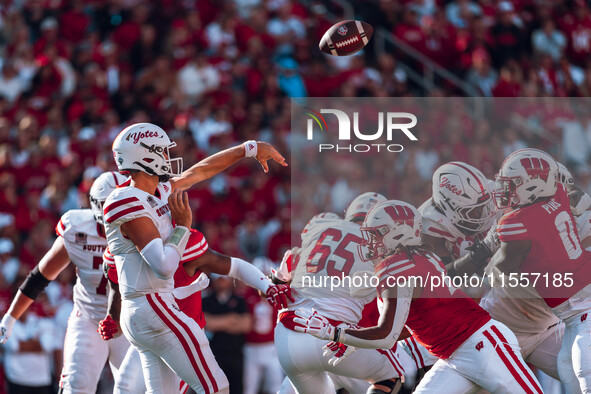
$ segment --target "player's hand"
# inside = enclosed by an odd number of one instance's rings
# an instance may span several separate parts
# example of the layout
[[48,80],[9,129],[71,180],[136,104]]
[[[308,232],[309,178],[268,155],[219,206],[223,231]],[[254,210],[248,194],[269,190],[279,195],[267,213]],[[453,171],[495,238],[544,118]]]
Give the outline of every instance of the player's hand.
[[192,212],[189,204],[188,193],[180,191],[175,189],[169,196],[168,201],[172,218],[176,224],[184,227],[191,228],[192,220]]
[[275,285],[272,285],[267,289],[266,296],[267,301],[274,307],[276,307],[280,309],[287,308],[289,301],[293,302],[295,301],[291,294],[291,289],[289,285],[283,284],[279,284]]
[[107,317],[99,322],[99,326],[97,331],[103,340],[109,340],[115,337],[119,330],[118,323],[113,320],[111,316],[107,316]]
[[330,324],[330,323],[326,317],[320,315],[315,311],[310,315],[303,311],[299,310],[294,313],[299,317],[294,318],[294,323],[299,324],[294,327],[295,331],[309,334],[323,340],[333,341],[335,338],[336,328]]
[[3,344],[7,341],[11,334],[11,332],[16,321],[16,319],[7,313],[3,317],[0,323],[0,344]]
[[498,236],[497,228],[496,224],[494,225],[493,225],[484,238],[482,242],[487,248],[490,252],[491,256],[495,254],[498,249],[499,249],[501,242]]
[[257,141],[257,154],[255,158],[261,165],[266,174],[269,170],[267,161],[272,160],[276,162],[285,167],[289,166],[286,162],[284,157],[270,144],[263,142]]
[[357,350],[357,348],[353,346],[346,345],[338,342],[331,342],[323,347],[324,352],[323,353],[323,357],[330,357],[329,362],[328,360],[329,365],[336,366],[348,356]]

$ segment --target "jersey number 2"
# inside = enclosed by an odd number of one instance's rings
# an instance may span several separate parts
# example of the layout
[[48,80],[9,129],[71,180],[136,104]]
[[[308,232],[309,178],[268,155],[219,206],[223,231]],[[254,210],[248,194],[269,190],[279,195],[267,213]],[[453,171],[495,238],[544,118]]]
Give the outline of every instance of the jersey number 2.
[[[106,289],[107,283],[107,278],[103,275],[101,275],[101,280],[98,287],[96,289],[96,293],[100,295],[106,295],[107,293]],[[103,261],[102,257],[94,256],[93,259],[93,269],[101,269],[101,273],[102,271],[102,267]]]

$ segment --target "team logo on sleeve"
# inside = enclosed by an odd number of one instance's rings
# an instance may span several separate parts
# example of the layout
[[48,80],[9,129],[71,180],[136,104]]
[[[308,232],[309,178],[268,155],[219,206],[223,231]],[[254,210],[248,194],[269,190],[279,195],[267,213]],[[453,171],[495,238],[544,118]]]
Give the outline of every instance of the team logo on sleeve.
[[531,157],[520,159],[521,164],[525,169],[528,175],[532,178],[540,178],[544,181],[548,181],[549,172],[550,168],[549,164],[546,160],[539,158]]
[[152,208],[156,207],[158,204],[154,199],[152,196],[148,196],[147,198],[147,202],[149,203]]
[[78,232],[79,233],[75,233],[75,243],[80,244],[86,244],[87,242],[87,235],[86,233]]

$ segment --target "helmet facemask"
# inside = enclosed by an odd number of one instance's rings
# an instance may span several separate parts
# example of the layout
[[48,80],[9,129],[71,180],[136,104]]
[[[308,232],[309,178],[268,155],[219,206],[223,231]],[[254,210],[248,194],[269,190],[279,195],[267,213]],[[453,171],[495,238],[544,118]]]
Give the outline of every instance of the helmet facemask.
[[176,146],[176,142],[171,142],[169,146],[157,145],[154,144],[150,146],[140,141],[141,146],[148,150],[149,153],[155,154],[161,158],[160,170],[164,173],[159,174],[149,167],[136,161],[134,163],[144,168],[147,173],[154,175],[158,175],[161,182],[167,181],[172,177],[176,177],[181,175],[183,170],[183,161],[182,157],[174,158],[171,159],[169,149]]
[[105,225],[104,218],[103,207],[104,201],[100,201],[91,194],[89,196],[89,200],[92,212],[93,212],[95,219],[99,224]]
[[490,226],[495,213],[492,207],[491,195],[488,193],[478,199],[477,203],[473,205],[464,207],[459,207],[454,211],[457,213],[459,220],[454,224],[458,227],[464,230],[477,233],[488,229]]
[[498,209],[513,207],[520,204],[520,199],[517,193],[517,188],[521,186],[524,183],[520,177],[508,177],[497,175],[495,178],[495,189],[493,193],[494,202]]
[[387,225],[376,227],[362,227],[360,228],[363,238],[363,242],[358,247],[358,253],[363,262],[369,262],[386,255],[388,251],[383,241],[384,236],[390,231]]

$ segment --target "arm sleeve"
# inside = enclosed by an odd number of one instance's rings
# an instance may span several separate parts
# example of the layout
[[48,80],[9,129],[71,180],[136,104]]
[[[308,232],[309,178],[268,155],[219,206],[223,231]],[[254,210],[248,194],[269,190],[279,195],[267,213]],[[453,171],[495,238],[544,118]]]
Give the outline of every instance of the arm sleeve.
[[344,344],[362,348],[381,349],[389,349],[394,346],[403,329],[408,316],[412,299],[414,288],[414,286],[408,285],[410,286],[396,288],[396,311],[391,330],[384,338],[368,340],[369,339],[362,339],[346,333],[343,331],[339,337],[338,341]]
[[249,286],[259,290],[264,293],[266,293],[268,289],[272,284],[272,283],[260,270],[250,263],[238,258],[232,257],[230,270],[228,276],[238,279],[242,281]]
[[151,241],[144,247],[140,253],[159,279],[170,279],[177,269],[188,240],[190,232],[186,227],[176,226],[169,240],[164,244],[161,238],[156,238]]

